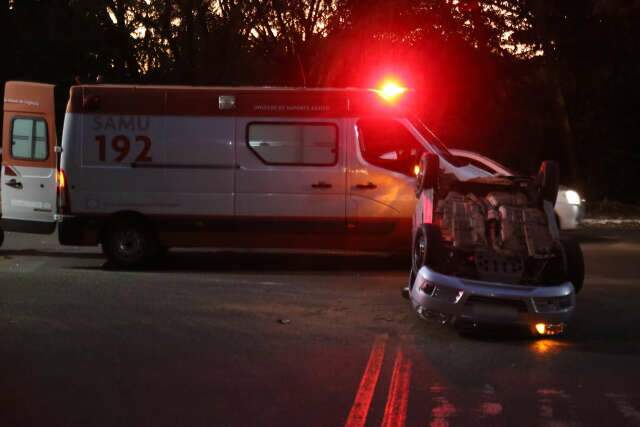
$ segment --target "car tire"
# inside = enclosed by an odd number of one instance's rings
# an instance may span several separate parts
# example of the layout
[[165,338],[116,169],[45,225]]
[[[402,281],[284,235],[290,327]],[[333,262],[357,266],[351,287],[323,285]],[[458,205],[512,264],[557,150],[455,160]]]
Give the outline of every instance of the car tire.
[[415,275],[424,266],[428,266],[432,268],[436,268],[439,255],[441,236],[440,229],[436,226],[432,224],[422,224],[417,230],[413,241],[412,260],[412,270]]
[[429,153],[425,153],[420,157],[419,172],[416,178],[416,197],[419,198],[423,190],[433,188],[435,193],[437,188],[439,169],[439,158],[437,155]]
[[1,227],[0,229],[0,245],[1,247],[4,242],[4,237],[5,239],[4,231]]
[[557,224],[558,230],[563,230],[564,227],[563,227],[561,219],[557,212],[554,212],[555,219]]
[[559,166],[557,162],[548,160],[542,162],[536,179],[536,183],[538,191],[540,206],[543,201],[549,201],[553,207],[555,205],[559,187]]
[[565,259],[565,269],[566,279],[573,284],[576,294],[580,292],[583,286],[585,273],[584,260],[583,254],[580,246],[576,239],[564,237],[561,241]]
[[108,227],[102,239],[102,245],[103,251],[111,264],[116,268],[129,269],[134,269],[146,266],[160,253],[160,247],[151,228],[142,221],[130,220],[116,222]]

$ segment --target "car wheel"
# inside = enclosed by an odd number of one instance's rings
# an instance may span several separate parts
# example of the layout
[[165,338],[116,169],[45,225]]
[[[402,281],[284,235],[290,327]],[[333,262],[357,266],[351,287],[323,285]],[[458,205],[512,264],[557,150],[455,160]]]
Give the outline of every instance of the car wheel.
[[420,158],[418,174],[416,178],[416,189],[415,194],[418,199],[423,190],[433,188],[435,193],[437,189],[439,166],[439,157],[436,155],[428,153],[424,153]]
[[0,245],[1,247],[4,241],[5,236],[4,235],[4,231],[1,227],[0,230]]
[[424,224],[418,228],[414,239],[412,255],[412,269],[415,274],[424,266],[435,267],[437,262],[439,248],[441,237],[439,228],[432,224]]
[[557,212],[554,213],[554,214],[556,221],[558,229],[558,230],[562,230],[563,228],[561,219]]
[[142,221],[127,221],[114,224],[108,228],[103,239],[102,244],[103,250],[109,261],[116,267],[125,269],[142,267],[146,265],[158,254],[160,249],[153,232]]
[[540,204],[544,201],[549,201],[553,207],[556,203],[559,185],[559,167],[557,162],[548,160],[542,163],[537,176],[536,181],[539,196]]
[[566,271],[565,271],[567,280],[573,284],[576,294],[580,292],[583,286],[585,271],[583,254],[579,244],[574,238],[562,238],[561,241],[565,259]]

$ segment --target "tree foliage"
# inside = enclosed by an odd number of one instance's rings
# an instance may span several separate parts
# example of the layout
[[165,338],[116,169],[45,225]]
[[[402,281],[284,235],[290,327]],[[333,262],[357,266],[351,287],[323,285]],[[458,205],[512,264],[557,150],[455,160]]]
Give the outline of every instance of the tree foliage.
[[100,74],[109,82],[214,85],[370,86],[385,74],[396,74],[418,89],[423,116],[450,146],[477,150],[530,174],[544,157],[560,159],[566,182],[579,187],[590,197],[640,201],[640,192],[627,184],[640,179],[640,151],[637,146],[639,87],[640,0],[594,0],[552,2],[541,0],[69,0],[1,0],[0,25],[5,33],[3,48],[6,61],[0,71],[0,80],[21,79],[54,82],[66,89],[76,79],[92,81]]

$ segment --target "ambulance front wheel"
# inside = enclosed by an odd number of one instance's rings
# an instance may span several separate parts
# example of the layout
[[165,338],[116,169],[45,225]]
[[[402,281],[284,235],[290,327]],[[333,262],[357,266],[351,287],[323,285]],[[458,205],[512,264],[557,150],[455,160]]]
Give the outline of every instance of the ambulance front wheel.
[[148,265],[158,253],[160,249],[154,234],[152,230],[142,222],[138,221],[123,221],[110,225],[105,232],[102,241],[102,248],[109,261],[116,267],[121,268],[138,268]]

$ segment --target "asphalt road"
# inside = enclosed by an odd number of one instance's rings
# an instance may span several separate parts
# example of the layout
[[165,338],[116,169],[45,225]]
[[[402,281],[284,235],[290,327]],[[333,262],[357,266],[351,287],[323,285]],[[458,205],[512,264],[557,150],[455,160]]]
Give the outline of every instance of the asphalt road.
[[384,258],[356,256],[182,252],[173,253],[159,271],[121,272],[108,270],[98,249],[59,248],[54,237],[8,234],[0,254],[0,426],[289,426],[397,425],[418,426],[476,425],[507,426],[640,425],[640,230],[605,230],[580,232],[587,268],[585,287],[578,299],[578,312],[565,335],[554,339],[533,339],[516,331],[488,331],[462,336],[453,329],[419,321],[399,294],[406,277],[405,266]]

